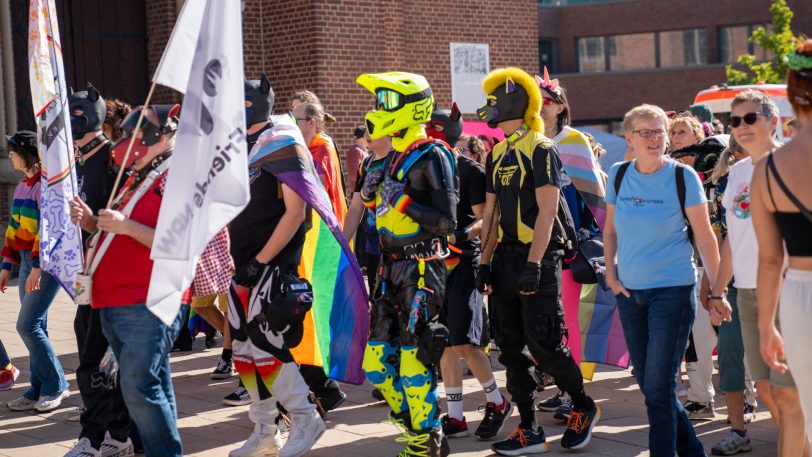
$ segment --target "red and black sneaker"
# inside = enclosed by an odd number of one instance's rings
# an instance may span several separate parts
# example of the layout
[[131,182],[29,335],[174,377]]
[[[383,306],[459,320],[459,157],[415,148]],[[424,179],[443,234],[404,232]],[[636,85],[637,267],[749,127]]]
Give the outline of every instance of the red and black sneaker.
[[453,418],[446,414],[441,419],[441,426],[444,435],[449,438],[460,438],[469,436],[469,433],[467,423],[464,417],[460,420]]
[[477,440],[489,440],[495,438],[503,428],[505,421],[510,415],[512,411],[512,404],[502,395],[502,404],[498,406],[491,402],[486,404],[483,418],[475,433]]

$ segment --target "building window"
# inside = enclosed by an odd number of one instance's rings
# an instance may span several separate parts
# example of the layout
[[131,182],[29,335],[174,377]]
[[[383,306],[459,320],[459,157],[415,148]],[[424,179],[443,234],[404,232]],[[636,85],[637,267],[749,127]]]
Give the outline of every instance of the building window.
[[539,54],[540,68],[546,67],[550,73],[556,74],[559,73],[560,66],[559,55],[559,44],[558,40],[552,39],[539,39]]
[[578,38],[578,64],[579,72],[583,73],[596,72],[601,72],[606,71],[605,41],[603,37],[588,37],[584,38]]
[[660,67],[677,67],[703,65],[707,64],[707,54],[706,33],[704,29],[691,29],[687,30],[660,32],[659,37],[660,63]]
[[656,42],[654,33],[643,33],[639,34],[618,35],[608,37],[609,59],[609,69],[613,71],[624,70],[652,68],[656,68]]
[[[772,57],[772,53],[764,50],[755,44],[750,42],[749,39],[753,31],[759,25],[744,25],[740,26],[720,27],[718,35],[719,51],[719,57],[720,63],[736,63],[740,55],[749,53],[754,55],[758,61],[768,60]],[[771,30],[771,25],[766,25],[767,30]]]

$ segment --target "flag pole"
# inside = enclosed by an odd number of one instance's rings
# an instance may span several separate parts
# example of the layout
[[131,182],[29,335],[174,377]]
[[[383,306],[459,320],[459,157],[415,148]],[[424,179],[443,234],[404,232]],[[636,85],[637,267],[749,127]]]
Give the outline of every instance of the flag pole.
[[[128,144],[125,154],[121,162],[122,164],[118,172],[113,188],[114,191],[117,190],[125,169],[124,164],[126,164],[131,152],[136,137],[141,125],[155,89],[156,84],[153,80],[144,103],[142,106],[137,122],[130,137],[131,139]],[[98,241],[101,235],[101,231],[97,230],[93,235],[90,241],[90,248],[85,263],[85,274],[89,274],[92,259],[95,255],[98,245]],[[110,209],[117,193],[113,192],[109,198],[105,209]]]

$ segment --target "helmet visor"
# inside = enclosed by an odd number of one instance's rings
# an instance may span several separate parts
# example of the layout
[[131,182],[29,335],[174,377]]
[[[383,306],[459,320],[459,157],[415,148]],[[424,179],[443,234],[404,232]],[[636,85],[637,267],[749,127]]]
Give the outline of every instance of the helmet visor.
[[395,91],[388,89],[377,89],[376,94],[377,100],[376,105],[376,109],[380,109],[386,111],[394,111],[400,108],[404,105],[404,99],[403,95]]

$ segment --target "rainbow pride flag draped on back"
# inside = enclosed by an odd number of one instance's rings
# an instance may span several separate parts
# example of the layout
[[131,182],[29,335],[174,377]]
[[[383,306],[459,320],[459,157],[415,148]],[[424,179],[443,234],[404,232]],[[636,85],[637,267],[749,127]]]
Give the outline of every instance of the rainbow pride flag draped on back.
[[[582,285],[573,281],[570,270],[564,270],[562,277],[562,301],[564,306],[566,323],[569,329],[579,329],[579,332],[571,331],[568,339],[568,344],[576,361],[580,364],[584,377],[591,380],[595,362],[627,368],[629,363],[629,356],[619,318],[616,301],[610,290],[604,290],[600,284]],[[587,138],[580,132],[566,125],[559,134],[553,139],[556,143],[564,170],[592,213],[601,231],[603,231],[606,217],[605,182],[598,164],[593,155]]]
[[312,210],[312,226],[308,231],[304,247],[300,274],[312,283],[314,295],[313,307],[306,316],[303,341],[291,351],[297,363],[322,366],[330,377],[339,381],[360,385],[365,380],[361,366],[369,329],[369,311],[365,282],[354,255],[342,233],[326,192],[316,172],[314,163],[299,130],[287,116],[273,116],[274,126],[262,134],[249,155],[249,166],[265,169],[297,193]]

